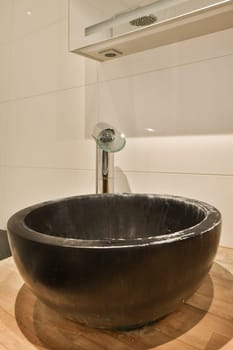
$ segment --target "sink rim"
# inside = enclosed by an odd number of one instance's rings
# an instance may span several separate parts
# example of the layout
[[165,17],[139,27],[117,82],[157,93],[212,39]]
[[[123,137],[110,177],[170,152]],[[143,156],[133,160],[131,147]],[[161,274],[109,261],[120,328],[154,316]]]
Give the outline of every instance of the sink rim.
[[[133,193],[113,193],[109,194],[90,194],[71,196],[43,202],[29,206],[13,214],[8,221],[7,226],[7,230],[22,237],[33,241],[56,246],[77,248],[96,249],[100,248],[104,249],[125,248],[132,247],[136,248],[145,246],[165,244],[186,239],[204,234],[220,224],[222,220],[220,211],[213,206],[205,202],[190,198],[179,196],[163,194]],[[131,239],[113,239],[87,240],[75,238],[65,238],[48,235],[32,229],[26,225],[25,220],[26,216],[33,211],[46,205],[50,205],[75,199],[80,199],[88,197],[105,197],[103,196],[114,197],[112,196],[125,197],[133,197],[137,196],[153,198],[156,197],[168,200],[173,200],[185,202],[199,208],[204,212],[205,216],[198,224],[172,233],[158,236],[152,236],[141,238],[139,237]]]

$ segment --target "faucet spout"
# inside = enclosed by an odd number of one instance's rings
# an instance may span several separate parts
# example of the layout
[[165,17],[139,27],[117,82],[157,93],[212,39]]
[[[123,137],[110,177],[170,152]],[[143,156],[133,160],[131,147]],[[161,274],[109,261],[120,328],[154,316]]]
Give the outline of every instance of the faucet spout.
[[96,142],[96,193],[110,193],[114,192],[114,153],[119,151],[125,147],[126,141],[124,134],[120,132],[109,124],[100,122],[96,125],[93,131],[92,135]]

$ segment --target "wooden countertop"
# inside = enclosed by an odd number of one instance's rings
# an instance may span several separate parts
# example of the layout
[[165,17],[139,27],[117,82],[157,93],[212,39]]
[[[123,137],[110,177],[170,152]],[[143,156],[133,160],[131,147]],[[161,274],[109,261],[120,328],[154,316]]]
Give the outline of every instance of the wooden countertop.
[[24,284],[16,269],[12,258],[7,259],[0,262],[0,350],[29,350],[33,349],[66,350],[145,350],[149,349],[164,350],[216,350],[220,349],[233,350],[233,249],[227,248],[219,248],[216,260],[209,274],[198,291],[177,311],[158,322],[136,331],[122,332],[101,331],[87,328],[83,326],[63,319],[38,301]]

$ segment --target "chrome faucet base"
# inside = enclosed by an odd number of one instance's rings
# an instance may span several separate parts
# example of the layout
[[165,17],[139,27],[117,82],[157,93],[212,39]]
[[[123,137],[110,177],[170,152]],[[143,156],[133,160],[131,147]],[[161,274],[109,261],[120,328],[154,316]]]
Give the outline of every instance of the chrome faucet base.
[[96,193],[113,193],[114,191],[114,154],[103,150],[96,146]]
[[98,123],[95,127],[92,135],[96,142],[96,193],[114,193],[114,153],[120,151],[125,146],[126,142],[124,134],[118,131],[110,125],[105,123]]

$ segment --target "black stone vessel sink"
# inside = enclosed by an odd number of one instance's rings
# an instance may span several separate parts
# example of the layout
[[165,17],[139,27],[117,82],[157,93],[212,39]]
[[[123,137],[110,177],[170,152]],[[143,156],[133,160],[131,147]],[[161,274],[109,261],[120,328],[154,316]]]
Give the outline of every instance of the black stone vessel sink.
[[104,328],[129,329],[139,327],[162,317],[176,309],[180,304],[194,293],[211,267],[219,244],[221,216],[217,209],[205,203],[194,200],[171,196],[138,194],[103,194],[72,197],[35,205],[20,211],[11,217],[8,223],[8,233],[12,251],[17,267],[26,283],[40,300],[67,318],[93,327]]

